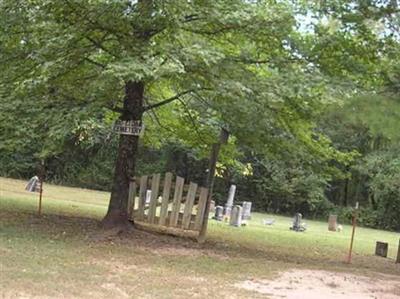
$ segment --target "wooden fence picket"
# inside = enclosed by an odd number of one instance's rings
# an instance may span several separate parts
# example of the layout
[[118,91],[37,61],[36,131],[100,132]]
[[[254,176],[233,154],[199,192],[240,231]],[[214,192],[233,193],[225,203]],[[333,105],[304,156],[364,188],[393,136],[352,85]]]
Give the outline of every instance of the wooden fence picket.
[[208,194],[208,189],[203,187],[201,187],[200,190],[200,194],[198,203],[197,207],[197,211],[195,221],[195,230],[200,230],[202,225],[205,210]]
[[144,220],[145,216],[144,214],[144,210],[146,198],[147,185],[148,177],[145,175],[140,178],[139,200],[138,207],[138,214],[137,216],[138,220]]
[[131,181],[129,185],[128,202],[127,208],[128,216],[129,220],[132,217],[133,209],[134,211],[136,192],[136,183],[134,179],[133,181]]
[[168,214],[168,210],[169,200],[172,182],[172,177],[173,177],[172,173],[168,172],[167,172],[165,176],[164,183],[162,198],[161,208],[160,209],[160,213],[159,224],[162,225],[166,225],[166,219]]
[[[145,175],[132,181],[129,186],[128,204],[127,206],[129,219],[135,220],[138,227],[170,233],[176,235],[194,236],[199,233],[203,223],[208,193],[208,188],[200,187],[195,183],[190,181],[186,186],[184,178],[177,176],[173,182],[174,175],[168,171],[162,180],[160,174],[154,174],[150,177]],[[146,205],[146,198],[149,185],[151,185],[151,191],[150,202]],[[163,186],[161,202],[159,201],[160,189],[161,183]],[[195,204],[197,204],[197,212],[194,211]],[[185,197],[182,196],[185,192]],[[173,191],[173,197],[171,196]]]
[[197,188],[197,184],[191,182],[189,188],[189,190],[187,194],[185,203],[184,212],[182,219],[182,228],[185,229],[189,229],[190,224],[192,215],[192,211],[196,194]]
[[160,174],[154,174],[152,177],[151,197],[150,199],[148,215],[148,223],[155,223],[155,216],[157,207],[158,199],[159,188],[160,178]]
[[175,227],[177,226],[180,210],[182,194],[183,193],[184,179],[181,177],[177,176],[176,179],[175,189],[174,193],[174,197],[172,206],[172,210],[170,218],[169,226]]

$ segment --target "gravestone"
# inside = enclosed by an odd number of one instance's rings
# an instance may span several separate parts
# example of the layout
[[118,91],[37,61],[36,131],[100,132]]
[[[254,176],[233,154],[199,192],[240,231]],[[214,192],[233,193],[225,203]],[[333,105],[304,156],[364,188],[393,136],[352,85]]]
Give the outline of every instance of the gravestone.
[[232,207],[233,205],[236,189],[236,185],[231,185],[230,188],[228,197],[227,204],[228,205]]
[[225,219],[229,219],[231,216],[232,206],[231,206],[227,204],[225,204],[223,214]]
[[240,227],[242,224],[242,207],[238,205],[234,206],[231,212],[230,223],[228,223],[232,226]]
[[151,195],[152,191],[151,190],[147,190],[146,193],[146,198],[145,203],[148,204],[149,204],[151,199]]
[[397,256],[396,263],[400,263],[400,240],[399,238],[399,243]]
[[27,186],[25,188],[26,191],[33,192],[40,192],[40,182],[38,176],[33,176],[28,182]]
[[301,220],[302,222],[302,214],[300,213],[296,213],[293,220],[293,224],[291,228],[290,229],[298,232],[302,232],[306,230],[306,228],[302,225]]
[[215,211],[215,201],[213,200],[211,200],[210,203],[209,211],[212,213],[216,212]]
[[214,219],[218,221],[222,221],[223,219],[223,207],[221,206],[216,206],[215,209],[215,214],[213,218]]
[[388,253],[388,243],[376,241],[376,246],[375,255],[379,256],[384,257],[386,258]]
[[250,202],[244,201],[242,204],[243,209],[242,210],[242,219],[245,220],[250,220],[251,218],[251,212],[252,202]]
[[329,231],[333,231],[336,232],[337,230],[337,215],[329,215],[328,224],[328,229]]
[[236,189],[236,185],[231,185],[229,191],[227,203],[225,204],[224,211],[224,216],[225,218],[229,218],[231,215],[231,213],[233,205]]

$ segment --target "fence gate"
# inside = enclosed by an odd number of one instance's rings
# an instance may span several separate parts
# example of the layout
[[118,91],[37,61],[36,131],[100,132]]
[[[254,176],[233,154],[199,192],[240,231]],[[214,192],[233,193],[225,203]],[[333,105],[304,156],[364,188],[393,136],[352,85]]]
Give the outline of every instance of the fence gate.
[[208,193],[208,188],[200,187],[195,183],[191,182],[186,186],[183,177],[176,176],[175,181],[172,173],[167,172],[162,182],[160,174],[154,174],[151,176],[143,176],[134,180],[130,184],[129,193],[128,208],[129,218],[134,220],[135,223],[145,227],[150,226],[157,227],[163,231],[171,233],[186,233],[198,235],[203,223],[206,204]]

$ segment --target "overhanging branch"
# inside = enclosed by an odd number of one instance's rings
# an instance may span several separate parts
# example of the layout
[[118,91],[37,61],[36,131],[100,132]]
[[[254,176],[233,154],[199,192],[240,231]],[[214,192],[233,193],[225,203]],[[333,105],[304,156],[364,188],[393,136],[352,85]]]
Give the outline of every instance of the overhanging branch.
[[154,109],[170,103],[176,100],[185,95],[193,92],[197,90],[194,89],[190,89],[183,92],[179,93],[174,96],[157,103],[144,107],[144,111],[146,111]]

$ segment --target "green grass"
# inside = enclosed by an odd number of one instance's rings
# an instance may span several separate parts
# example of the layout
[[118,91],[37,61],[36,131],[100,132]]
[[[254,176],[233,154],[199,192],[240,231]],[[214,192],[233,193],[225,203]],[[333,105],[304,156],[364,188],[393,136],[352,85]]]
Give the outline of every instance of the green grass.
[[[288,229],[291,225],[292,219],[287,217],[257,213],[253,213],[248,227],[240,228],[231,227],[224,224],[213,221],[209,231],[210,236],[221,238],[226,241],[237,242],[241,244],[248,244],[248,246],[260,248],[267,246],[280,250],[284,249],[290,251],[303,251],[302,254],[311,255],[324,255],[334,253],[342,253],[343,257],[347,254],[350,242],[352,227],[348,225],[343,225],[343,232],[329,232],[327,222],[304,220],[307,224],[307,230],[304,232],[295,232]],[[391,232],[360,227],[357,227],[355,232],[354,251],[356,254],[368,256],[374,253],[376,241],[381,241],[389,243],[389,258],[395,259],[397,252],[397,247],[399,242],[400,234],[395,232]],[[262,220],[268,218],[275,218],[275,223],[271,226],[262,225]]]
[[[376,277],[382,274],[400,275],[400,267],[393,262],[400,234],[363,228],[356,228],[355,253],[352,265],[343,264],[348,248],[351,228],[345,225],[342,233],[327,232],[327,223],[307,220],[308,230],[303,233],[289,231],[291,218],[254,213],[247,227],[235,228],[220,222],[210,221],[207,243],[201,245],[189,240],[139,231],[135,231],[119,237],[104,237],[104,233],[98,228],[98,223],[106,211],[109,193],[48,185],[44,185],[43,217],[36,216],[38,194],[23,191],[25,182],[0,178],[0,297],[73,297],[78,298],[139,297],[186,298],[190,296],[199,297],[231,297],[233,283],[247,279],[272,277],[278,272],[293,268],[316,269],[351,272]],[[389,242],[389,259],[378,258],[373,255],[376,240]],[[235,289],[235,296],[239,298],[258,298],[256,293]],[[262,226],[263,218],[275,218],[276,222],[273,226]]]

